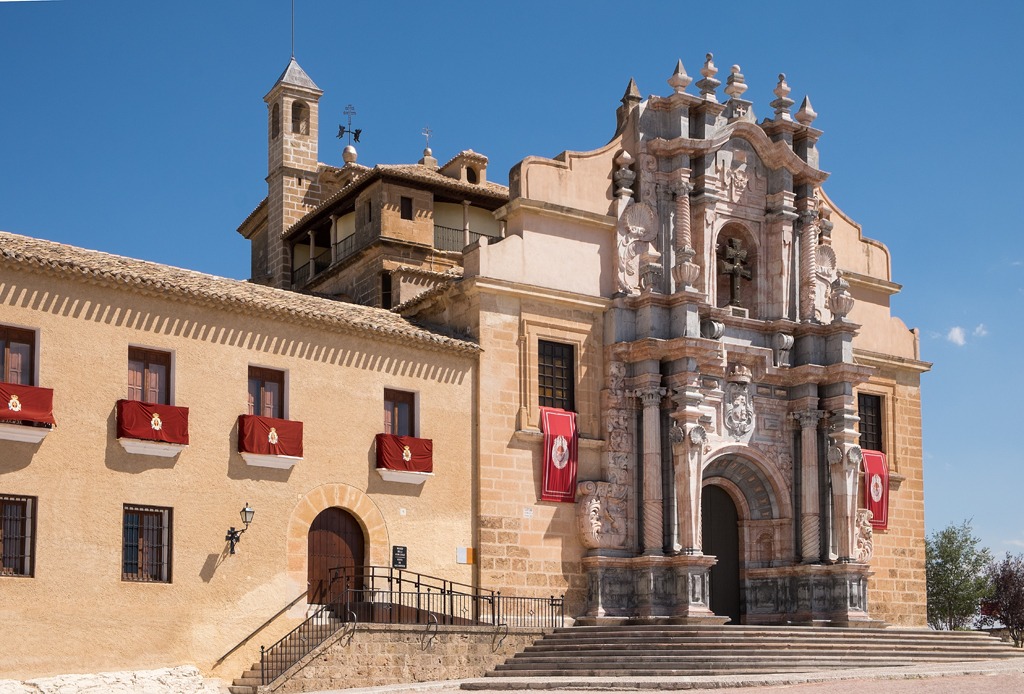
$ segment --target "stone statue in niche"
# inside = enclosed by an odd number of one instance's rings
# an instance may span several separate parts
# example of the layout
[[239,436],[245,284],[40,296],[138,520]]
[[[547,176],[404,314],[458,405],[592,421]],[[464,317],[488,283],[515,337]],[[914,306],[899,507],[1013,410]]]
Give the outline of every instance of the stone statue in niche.
[[577,522],[581,543],[587,549],[612,549],[624,547],[627,535],[627,522],[625,516],[624,488],[602,481],[584,481],[577,484]]
[[873,528],[870,522],[874,514],[868,509],[859,509],[857,513],[855,535],[855,561],[859,563],[868,563],[873,556]]
[[640,256],[660,256],[653,244],[658,234],[656,216],[651,206],[645,203],[630,203],[619,221],[617,233],[618,238],[616,278],[618,291],[627,294],[637,294],[640,289]]

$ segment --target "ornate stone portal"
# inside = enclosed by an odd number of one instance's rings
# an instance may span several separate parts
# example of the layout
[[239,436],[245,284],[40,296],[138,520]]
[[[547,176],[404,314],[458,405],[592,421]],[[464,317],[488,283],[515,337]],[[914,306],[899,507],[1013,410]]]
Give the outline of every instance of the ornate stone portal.
[[[716,101],[717,69],[708,54],[696,96],[685,92],[691,81],[680,62],[669,81],[674,94],[642,101],[633,84],[622,101],[613,167],[615,228],[614,287],[605,328],[608,370],[601,403],[607,436],[602,479],[579,483],[577,517],[588,582],[587,609],[581,623],[611,620],[722,622],[727,617],[715,614],[714,577],[737,572],[741,621],[748,623],[867,623],[867,581],[872,551],[870,524],[857,514],[858,433],[852,393],[871,371],[853,363],[849,346],[857,327],[847,319],[854,302],[831,239],[832,225],[815,192],[827,175],[817,169],[815,115],[806,100],[794,121],[784,75],[775,87],[774,117],[757,124],[739,65],[732,68],[725,105]],[[717,485],[733,501],[739,521],[734,531],[713,513],[702,528],[702,488]],[[704,537],[710,531],[738,534],[740,554],[725,561],[704,554]],[[663,257],[672,273],[662,277]]]

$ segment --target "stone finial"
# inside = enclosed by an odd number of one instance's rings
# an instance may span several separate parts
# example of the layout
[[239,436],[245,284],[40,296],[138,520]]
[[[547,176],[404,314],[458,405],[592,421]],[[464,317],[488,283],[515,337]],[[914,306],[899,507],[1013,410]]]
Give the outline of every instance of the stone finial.
[[622,105],[628,105],[631,103],[639,103],[642,99],[640,92],[634,79],[631,77],[626,90],[621,100]]
[[855,301],[849,290],[849,283],[842,276],[841,271],[837,277],[831,284],[831,291],[829,297],[829,307],[833,314],[833,323],[843,323],[852,309]]
[[436,170],[438,167],[438,163],[437,159],[433,157],[431,148],[427,147],[423,150],[423,156],[419,162],[419,164]]
[[635,179],[636,174],[629,168],[634,161],[634,159],[627,151],[623,150],[615,159],[615,163],[618,167],[613,174],[613,179],[616,186],[616,196],[630,197],[633,193],[631,186]]
[[740,65],[733,65],[731,68],[731,73],[727,79],[727,85],[724,91],[732,98],[737,99],[741,98],[748,87],[745,83],[745,77],[740,71]]
[[769,104],[775,111],[776,120],[792,120],[789,110],[794,104],[794,100],[787,97],[791,90],[786,81],[786,77],[784,73],[780,73],[778,83],[773,92],[777,98]]
[[805,126],[809,126],[814,121],[818,114],[813,109],[809,97],[805,96],[801,103],[799,110],[795,115],[796,120],[801,124]]
[[355,148],[350,144],[345,147],[343,151],[343,159],[346,164],[355,163],[357,159],[357,152]]
[[717,102],[715,91],[721,84],[720,80],[715,79],[718,69],[713,62],[713,53],[707,53],[705,62],[701,70],[703,78],[695,84],[701,91],[701,95],[706,101]]
[[675,93],[683,93],[692,81],[692,78],[688,76],[680,58],[677,63],[675,71],[671,77],[667,80],[669,85],[674,89]]

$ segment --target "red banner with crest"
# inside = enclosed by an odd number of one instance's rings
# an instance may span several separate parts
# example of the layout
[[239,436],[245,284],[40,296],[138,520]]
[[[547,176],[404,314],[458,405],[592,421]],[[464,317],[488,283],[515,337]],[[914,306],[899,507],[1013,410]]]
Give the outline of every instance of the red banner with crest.
[[253,415],[240,415],[238,422],[238,450],[242,452],[266,455],[276,455],[300,458],[303,456],[303,422]]
[[432,440],[406,436],[400,436],[382,433],[375,436],[377,460],[376,467],[399,471],[432,473]]
[[578,457],[578,437],[576,425],[576,413],[556,408],[541,407],[541,429],[544,434],[543,443],[544,451],[541,500],[573,503],[575,499]]
[[863,460],[865,499],[865,507],[872,512],[871,524],[875,529],[887,530],[889,497],[889,487],[888,468],[886,455],[880,451],[862,450]]
[[53,389],[0,382],[0,420],[7,421],[32,422],[55,425],[52,409]]
[[187,445],[189,441],[188,422],[188,408],[165,405],[123,399],[117,401],[117,438],[127,438]]

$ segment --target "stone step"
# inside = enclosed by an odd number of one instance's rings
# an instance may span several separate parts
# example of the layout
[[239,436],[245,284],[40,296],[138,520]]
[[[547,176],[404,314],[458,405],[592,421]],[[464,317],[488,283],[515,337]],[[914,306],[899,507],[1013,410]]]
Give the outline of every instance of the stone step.
[[[525,648],[521,654],[533,654],[574,655],[584,653],[600,653],[609,654],[622,651],[628,653],[656,651],[661,652],[665,651],[689,653],[705,652],[710,653],[720,653],[730,651],[748,654],[763,651],[768,649],[787,652],[799,650],[813,650],[824,651],[847,650],[862,652],[893,653],[919,653],[923,652],[980,654],[1010,652],[1008,645],[999,643],[971,645],[963,644],[928,644],[899,642],[891,643],[855,644],[839,641],[815,643],[792,641],[768,643],[648,642],[637,645],[630,645],[609,641],[568,644],[536,644]],[[1023,656],[1024,652],[1016,651]]]
[[235,685],[233,684],[228,687],[228,691],[232,694],[256,694],[257,690],[255,687],[243,685]]
[[[863,655],[853,652],[822,654],[810,650],[797,653],[745,658],[730,654],[687,657],[662,656],[604,657],[598,655],[568,659],[534,657],[509,659],[506,663],[498,665],[497,669],[539,669],[546,668],[569,669],[587,668],[626,669],[672,667],[696,667],[717,666],[725,668],[739,668],[751,666],[788,664],[793,662],[814,661],[821,663],[855,662],[878,667],[911,663],[946,662],[963,662],[965,658],[958,656],[947,656],[924,655],[909,657],[895,657],[891,654],[882,656]],[[990,657],[983,660],[1002,659]]]
[[987,640],[994,638],[984,632],[944,632],[912,629],[847,629],[806,627],[690,626],[638,625],[617,627],[577,627],[556,629],[545,637],[552,640],[590,638],[601,635],[611,635],[617,638],[642,638],[656,635],[660,636],[705,637],[726,636],[730,638],[779,637],[812,638],[822,636],[855,640],[868,640],[880,638],[890,638]]

